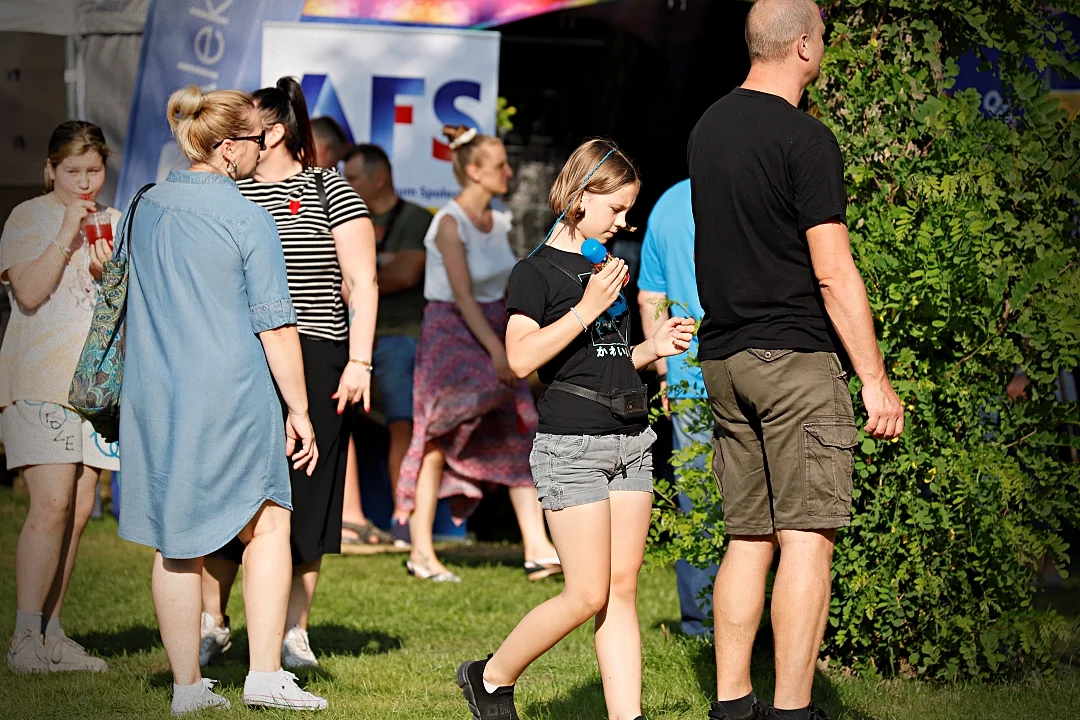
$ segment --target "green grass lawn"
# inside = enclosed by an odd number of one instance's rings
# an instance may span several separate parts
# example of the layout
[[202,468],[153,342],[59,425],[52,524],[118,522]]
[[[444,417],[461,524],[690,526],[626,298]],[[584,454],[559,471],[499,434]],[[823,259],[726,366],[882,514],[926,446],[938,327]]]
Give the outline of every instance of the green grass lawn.
[[[486,656],[529,608],[561,589],[557,581],[527,584],[514,547],[482,547],[446,553],[448,564],[464,578],[460,585],[425,584],[405,575],[401,556],[329,557],[316,601],[310,635],[322,667],[302,676],[311,690],[330,699],[330,710],[319,715],[326,720],[396,718],[466,720],[470,716],[453,680],[455,667],[463,659]],[[0,718],[96,718],[168,718],[171,683],[166,656],[159,639],[150,594],[151,550],[119,540],[113,520],[93,521],[85,536],[64,619],[68,633],[109,661],[112,672],[102,675],[16,676],[0,668]],[[1054,681],[991,688],[974,686],[941,687],[911,682],[882,682],[819,675],[814,696],[834,720],[958,719],[1080,718],[1080,670],[1063,669]],[[673,569],[651,566],[643,572],[640,607],[644,646],[644,709],[650,720],[704,718],[714,689],[712,645],[678,634],[678,610]],[[606,716],[588,628],[581,629],[540,660],[522,677],[517,696],[522,720],[600,720]],[[26,501],[0,489],[0,633],[8,638],[14,623],[14,548]],[[247,657],[242,600],[237,591],[231,611],[235,642],[225,661],[206,670],[235,706],[230,712],[203,717],[252,717],[240,704]],[[771,696],[772,680],[767,634],[755,656],[755,686],[761,697]],[[259,711],[259,718],[296,717],[296,713]]]

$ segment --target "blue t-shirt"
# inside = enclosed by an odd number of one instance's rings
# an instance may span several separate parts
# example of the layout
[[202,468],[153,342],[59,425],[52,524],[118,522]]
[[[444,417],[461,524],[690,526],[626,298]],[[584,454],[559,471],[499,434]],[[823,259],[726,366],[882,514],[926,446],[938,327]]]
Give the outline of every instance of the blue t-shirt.
[[[671,301],[678,303],[669,309],[673,316],[693,317],[696,321],[702,319],[703,311],[699,300],[694,261],[695,227],[691,204],[691,187],[688,179],[669,188],[657,202],[649,216],[647,229],[641,250],[640,273],[638,280],[638,290],[662,293]],[[697,353],[698,343],[696,335],[689,351],[667,359],[667,377],[670,396],[706,397],[700,367],[689,367],[686,361],[688,355]],[[690,392],[684,395],[677,390],[684,379],[690,384]]]

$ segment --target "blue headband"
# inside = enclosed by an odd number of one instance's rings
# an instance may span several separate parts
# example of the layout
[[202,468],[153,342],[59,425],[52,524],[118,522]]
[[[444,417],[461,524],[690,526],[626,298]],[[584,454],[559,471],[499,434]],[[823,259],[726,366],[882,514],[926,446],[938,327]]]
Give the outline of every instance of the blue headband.
[[572,193],[568,205],[558,217],[555,222],[549,230],[543,241],[530,252],[528,257],[532,257],[542,247],[547,243],[558,224],[563,220],[571,208],[574,202],[574,197],[585,188],[590,180],[609,157],[616,152],[615,148],[611,148],[588,174],[579,187]]

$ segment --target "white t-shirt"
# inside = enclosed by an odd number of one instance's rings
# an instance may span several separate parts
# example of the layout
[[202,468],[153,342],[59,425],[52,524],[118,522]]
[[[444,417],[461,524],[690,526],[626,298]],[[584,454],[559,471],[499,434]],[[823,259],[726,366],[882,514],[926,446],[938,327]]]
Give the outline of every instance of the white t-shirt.
[[436,213],[425,237],[426,263],[424,296],[428,301],[445,302],[454,302],[453,292],[448,279],[442,256],[434,241],[443,216],[452,217],[457,223],[459,236],[465,247],[467,264],[471,279],[473,296],[480,304],[504,299],[510,274],[517,261],[510,244],[508,234],[511,227],[511,212],[492,209],[494,223],[491,232],[483,233],[475,226],[466,213],[455,201],[451,200]]
[[[89,272],[90,257],[87,244],[83,242],[73,253],[57,286],[49,298],[33,311],[25,311],[16,300],[10,282],[3,283],[11,304],[11,314],[0,350],[0,407],[6,407],[19,399],[68,405],[68,393],[76,366],[88,334],[97,297],[97,287]],[[45,252],[56,237],[63,223],[65,209],[52,192],[17,205],[6,221],[0,241],[0,274],[5,273],[13,266],[32,262]],[[113,221],[115,238],[119,212],[109,208]]]

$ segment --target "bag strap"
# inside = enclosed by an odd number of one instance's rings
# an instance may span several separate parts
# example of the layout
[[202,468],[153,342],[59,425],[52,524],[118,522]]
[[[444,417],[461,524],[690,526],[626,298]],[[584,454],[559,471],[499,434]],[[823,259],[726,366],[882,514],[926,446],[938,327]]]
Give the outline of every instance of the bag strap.
[[145,192],[154,187],[155,183],[150,183],[143,186],[135,195],[131,201],[124,225],[121,229],[116,245],[113,252],[113,257],[119,257],[123,247],[125,239],[130,235],[137,206],[142,197]]
[[565,275],[579,287],[581,284],[581,278],[573,275],[573,274],[561,265],[545,257],[537,257],[537,259],[543,260],[553,267],[560,271]]
[[548,390],[557,390],[599,403],[611,409],[611,399],[610,395],[604,394],[576,385],[557,380],[553,380],[548,386]]
[[323,177],[323,168],[314,168],[315,178],[315,185],[316,191],[320,204],[327,219],[329,227],[330,221],[330,208],[327,194]]

